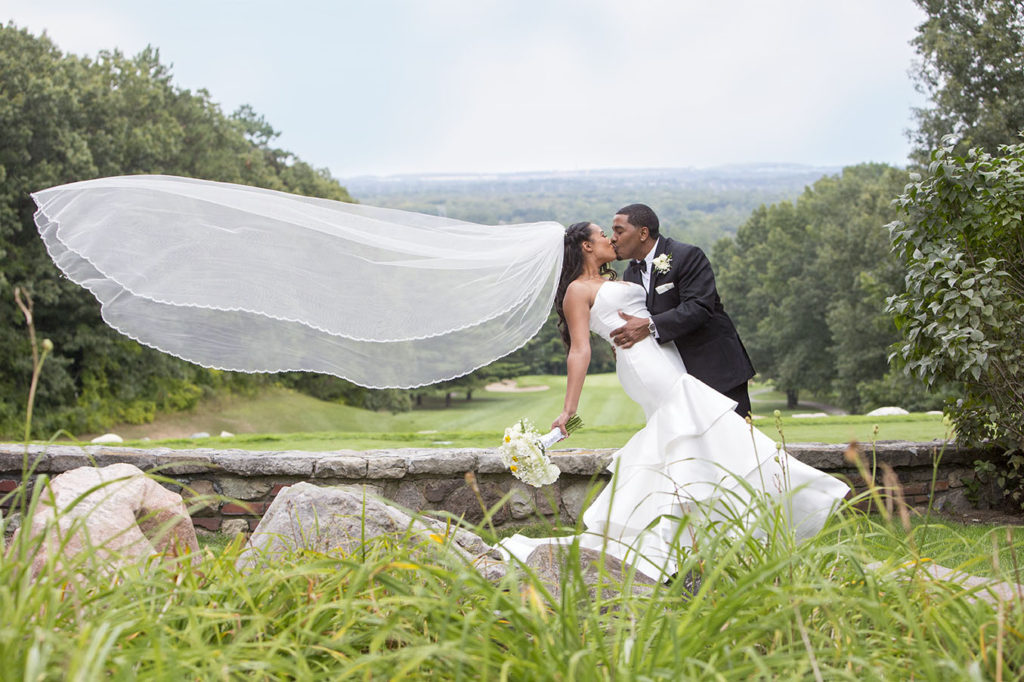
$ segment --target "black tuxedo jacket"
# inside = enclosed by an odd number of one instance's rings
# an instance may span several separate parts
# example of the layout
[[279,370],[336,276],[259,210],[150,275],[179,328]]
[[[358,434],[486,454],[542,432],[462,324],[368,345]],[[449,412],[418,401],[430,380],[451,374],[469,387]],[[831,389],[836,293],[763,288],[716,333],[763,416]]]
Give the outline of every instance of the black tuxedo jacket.
[[[661,236],[655,251],[655,258],[666,253],[671,257],[669,270],[663,275],[653,268],[646,304],[657,329],[659,343],[674,342],[690,374],[720,392],[726,392],[745,383],[756,373],[732,322],[722,306],[709,260],[700,248]],[[642,283],[640,270],[632,261],[623,276],[626,281]]]

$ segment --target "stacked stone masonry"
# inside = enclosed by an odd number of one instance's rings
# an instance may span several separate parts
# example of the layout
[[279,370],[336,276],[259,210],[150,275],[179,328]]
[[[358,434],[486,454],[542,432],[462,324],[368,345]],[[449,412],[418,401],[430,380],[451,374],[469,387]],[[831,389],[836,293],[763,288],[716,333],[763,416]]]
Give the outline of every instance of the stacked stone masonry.
[[[553,460],[563,473],[554,484],[536,489],[517,481],[503,466],[495,449],[406,449],[362,451],[302,452],[298,451],[264,452],[207,449],[175,450],[164,448],[140,449],[92,445],[85,446],[0,444],[0,497],[6,496],[4,507],[11,505],[10,493],[22,485],[24,464],[28,462],[30,487],[41,474],[51,476],[82,466],[104,466],[119,462],[129,462],[160,477],[162,484],[186,497],[197,530],[236,533],[253,529],[280,489],[303,480],[320,485],[360,484],[410,510],[431,513],[443,511],[474,522],[482,520],[485,508],[494,510],[491,520],[496,526],[556,516],[563,522],[574,523],[594,485],[601,485],[610,475],[606,467],[614,450],[562,450],[553,452]],[[863,449],[861,456],[869,472],[875,467],[880,482],[883,465],[889,465],[898,476],[905,501],[912,505],[926,505],[932,496],[935,507],[969,508],[969,498],[985,507],[996,501],[997,491],[974,486],[974,462],[979,459],[997,459],[999,453],[936,443],[890,442]],[[808,443],[786,445],[792,457],[847,480],[859,491],[867,484],[844,454],[848,446]]]

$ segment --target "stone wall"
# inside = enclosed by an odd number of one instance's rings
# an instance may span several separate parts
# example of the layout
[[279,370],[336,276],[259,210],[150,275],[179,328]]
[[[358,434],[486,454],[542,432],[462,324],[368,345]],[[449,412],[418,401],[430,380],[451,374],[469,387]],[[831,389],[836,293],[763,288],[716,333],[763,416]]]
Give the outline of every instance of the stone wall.
[[[39,474],[55,475],[82,466],[102,466],[125,461],[165,478],[164,484],[188,497],[201,496],[191,512],[197,529],[235,533],[253,529],[277,493],[284,487],[302,480],[321,485],[364,484],[411,511],[446,511],[473,521],[482,520],[484,507],[490,509],[509,496],[491,518],[495,526],[557,515],[563,522],[575,522],[592,483],[606,481],[609,475],[605,468],[614,450],[562,450],[553,452],[553,460],[563,473],[555,484],[537,490],[520,482],[504,469],[494,449],[405,449],[362,451],[303,452],[298,451],[268,452],[205,449],[175,450],[163,448],[141,449],[93,445],[85,446],[0,444],[0,497],[21,485],[24,461],[30,462],[30,485]],[[862,454],[867,465],[886,463],[897,472],[907,501],[914,505],[927,504],[931,491],[935,459],[941,452],[934,487],[934,502],[937,507],[969,508],[967,483],[974,480],[973,464],[976,459],[996,459],[999,453],[931,443],[882,442]],[[865,483],[844,456],[846,445],[788,444],[789,454],[814,467],[848,479],[855,487],[862,488]],[[980,490],[982,507],[996,501],[993,490]]]

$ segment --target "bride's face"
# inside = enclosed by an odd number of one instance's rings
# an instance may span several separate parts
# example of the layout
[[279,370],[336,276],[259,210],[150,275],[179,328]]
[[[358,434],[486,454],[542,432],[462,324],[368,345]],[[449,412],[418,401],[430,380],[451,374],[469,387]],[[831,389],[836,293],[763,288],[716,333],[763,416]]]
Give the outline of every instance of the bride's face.
[[617,255],[611,242],[602,229],[597,224],[590,224],[591,233],[590,238],[590,242],[593,248],[592,252],[598,264],[603,265],[617,259]]

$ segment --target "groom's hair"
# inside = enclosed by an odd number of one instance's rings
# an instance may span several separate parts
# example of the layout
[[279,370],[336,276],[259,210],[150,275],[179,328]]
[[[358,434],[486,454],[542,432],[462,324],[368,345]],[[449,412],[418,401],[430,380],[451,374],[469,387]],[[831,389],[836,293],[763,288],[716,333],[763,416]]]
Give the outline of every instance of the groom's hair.
[[659,222],[658,218],[654,212],[649,206],[642,204],[630,204],[620,209],[615,213],[618,215],[625,215],[631,225],[638,228],[643,227],[647,227],[652,238],[657,238],[659,235]]

